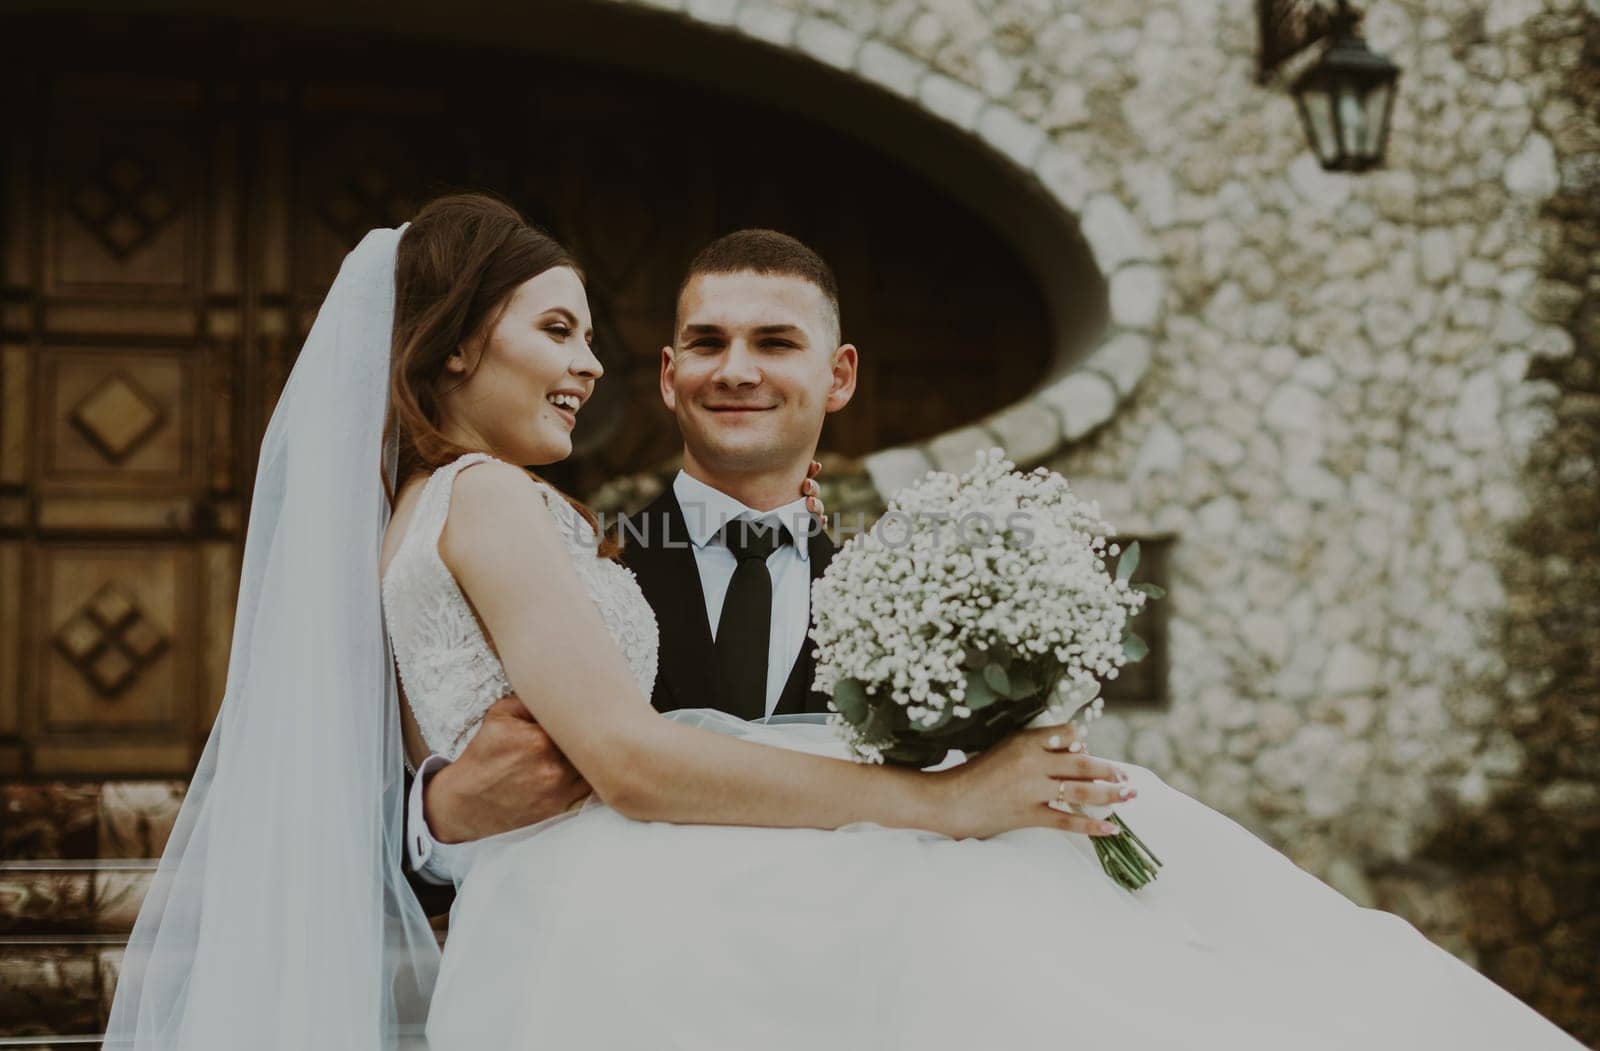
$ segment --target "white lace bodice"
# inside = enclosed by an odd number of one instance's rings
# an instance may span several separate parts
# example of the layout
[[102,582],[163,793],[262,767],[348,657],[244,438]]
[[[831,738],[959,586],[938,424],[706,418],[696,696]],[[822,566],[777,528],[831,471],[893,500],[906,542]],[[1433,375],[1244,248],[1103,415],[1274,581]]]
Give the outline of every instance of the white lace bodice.
[[[382,594],[385,616],[406,696],[429,750],[453,759],[459,756],[495,700],[513,691],[502,665],[483,632],[472,609],[437,549],[448,514],[454,479],[464,467],[493,459],[485,454],[468,454],[436,470],[426,482],[408,528],[383,577]],[[650,695],[657,670],[658,636],[655,618],[630,570],[613,561],[596,557],[598,538],[589,523],[556,490],[541,484],[540,492],[565,537],[574,568],[622,652],[644,696]]]

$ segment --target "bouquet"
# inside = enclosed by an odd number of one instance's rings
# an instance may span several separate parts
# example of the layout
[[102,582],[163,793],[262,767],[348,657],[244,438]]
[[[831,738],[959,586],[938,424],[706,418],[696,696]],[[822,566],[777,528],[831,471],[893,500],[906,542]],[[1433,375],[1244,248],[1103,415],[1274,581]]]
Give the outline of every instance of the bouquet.
[[[973,469],[961,475],[935,471],[895,495],[872,531],[845,544],[813,589],[813,639],[817,645],[815,688],[830,693],[831,722],[859,760],[923,767],[939,761],[952,749],[974,754],[1024,727],[1068,723],[1077,714],[1087,723],[1101,713],[1100,684],[1148,651],[1128,623],[1161,589],[1130,580],[1138,562],[1137,543],[1121,551],[1095,503],[1076,498],[1064,477],[1043,468],[1021,475],[998,449],[980,453]],[[1161,863],[1116,814],[1109,815],[1122,833],[1092,841],[1108,875],[1131,891],[1150,883]]]

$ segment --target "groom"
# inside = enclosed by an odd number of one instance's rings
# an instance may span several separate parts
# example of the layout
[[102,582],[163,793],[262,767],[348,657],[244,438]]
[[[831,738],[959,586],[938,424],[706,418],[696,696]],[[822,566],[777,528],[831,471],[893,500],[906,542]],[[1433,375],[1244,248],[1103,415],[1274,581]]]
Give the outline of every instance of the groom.
[[[659,711],[713,706],[747,718],[826,711],[826,696],[810,689],[814,664],[806,639],[810,625],[810,583],[824,572],[836,549],[798,494],[818,443],[825,416],[846,406],[855,390],[858,351],[841,340],[836,280],[823,260],[796,239],[771,230],[743,230],[721,237],[695,257],[680,287],[673,344],[661,350],[661,396],[676,418],[684,441],[683,467],[664,494],[625,523],[623,561],[633,570],[659,624],[661,658],[651,701]],[[562,811],[590,790],[516,698],[497,701],[463,754],[453,764],[432,756],[419,768],[408,809],[407,853],[412,870],[428,883],[449,883],[452,846],[535,823]],[[445,894],[423,893],[430,913],[449,905]]]

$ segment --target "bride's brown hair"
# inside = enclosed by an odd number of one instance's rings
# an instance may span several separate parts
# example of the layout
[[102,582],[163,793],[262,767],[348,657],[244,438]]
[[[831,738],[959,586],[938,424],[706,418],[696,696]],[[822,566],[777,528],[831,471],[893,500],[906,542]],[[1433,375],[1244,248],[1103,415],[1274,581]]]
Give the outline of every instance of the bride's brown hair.
[[[397,444],[397,479],[437,468],[462,455],[483,450],[460,447],[442,432],[439,405],[446,361],[463,343],[486,336],[501,316],[515,290],[526,281],[556,267],[569,267],[583,277],[581,268],[560,243],[532,225],[510,204],[483,193],[446,195],[428,202],[415,216],[399,241],[395,279],[395,302],[386,437]],[[613,558],[620,548],[614,535],[602,538],[600,556]],[[567,500],[600,532],[595,514],[568,495]]]

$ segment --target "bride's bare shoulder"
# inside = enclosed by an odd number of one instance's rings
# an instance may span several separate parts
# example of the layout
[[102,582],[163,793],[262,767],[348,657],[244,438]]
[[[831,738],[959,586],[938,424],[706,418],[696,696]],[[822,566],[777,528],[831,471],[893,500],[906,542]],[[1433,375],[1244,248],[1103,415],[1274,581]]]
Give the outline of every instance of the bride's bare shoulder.
[[528,501],[543,507],[542,486],[525,470],[500,460],[484,459],[464,465],[455,478],[450,502],[452,518],[462,514],[470,515],[485,509]]
[[468,465],[455,478],[440,550],[448,564],[487,544],[510,542],[526,546],[557,537],[558,533],[545,493],[546,487],[521,468],[497,460],[485,460]]

